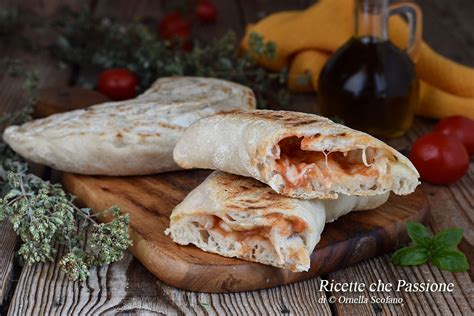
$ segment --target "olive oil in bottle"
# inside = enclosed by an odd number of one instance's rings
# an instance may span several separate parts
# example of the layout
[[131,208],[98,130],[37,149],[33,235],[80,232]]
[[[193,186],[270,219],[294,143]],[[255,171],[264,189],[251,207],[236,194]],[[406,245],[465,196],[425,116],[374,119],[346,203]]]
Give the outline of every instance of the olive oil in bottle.
[[[414,112],[418,101],[419,87],[414,64],[409,55],[390,42],[387,37],[387,20],[389,13],[389,8],[387,0],[357,0],[355,14],[356,34],[328,60],[320,75],[318,83],[318,102],[322,115],[342,120],[346,125],[380,137],[394,137],[402,135],[411,126],[414,116]],[[411,51],[416,47],[412,37]],[[397,10],[407,9],[403,6],[397,6]],[[408,21],[416,21],[415,18]]]

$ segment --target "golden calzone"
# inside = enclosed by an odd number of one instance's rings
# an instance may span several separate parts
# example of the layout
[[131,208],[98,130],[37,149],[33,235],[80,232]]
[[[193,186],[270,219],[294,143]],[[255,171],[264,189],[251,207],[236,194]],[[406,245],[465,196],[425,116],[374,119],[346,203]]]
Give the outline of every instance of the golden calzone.
[[310,268],[310,256],[319,240],[326,221],[331,221],[353,210],[365,210],[378,207],[387,200],[388,195],[365,197],[341,196],[336,200],[300,200],[277,194],[268,186],[254,179],[221,172],[213,172],[205,181],[192,191],[187,196],[173,211],[170,218],[170,227],[166,231],[176,243],[184,245],[192,244],[205,251],[228,257],[234,257],[287,269],[295,272],[306,271]]
[[244,176],[252,177],[270,186],[278,193],[292,197],[306,199],[322,198],[327,199],[337,198],[338,194],[362,196],[380,195],[391,191],[400,195],[412,193],[418,184],[419,174],[410,161],[397,151],[383,142],[367,134],[333,122],[326,118],[311,114],[294,112],[262,110],[224,113],[199,120],[188,128],[178,142],[174,151],[174,159],[182,168],[203,168],[219,170]]

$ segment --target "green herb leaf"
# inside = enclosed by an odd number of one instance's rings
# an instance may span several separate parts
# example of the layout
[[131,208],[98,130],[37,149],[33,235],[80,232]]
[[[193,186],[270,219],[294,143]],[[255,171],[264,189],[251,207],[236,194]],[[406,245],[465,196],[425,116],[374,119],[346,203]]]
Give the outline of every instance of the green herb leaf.
[[432,248],[433,252],[439,251],[445,248],[455,248],[460,242],[462,238],[463,234],[463,230],[459,228],[450,228],[442,231],[438,233],[433,237],[432,242]]
[[415,243],[415,245],[399,249],[392,256],[392,262],[398,265],[417,265],[422,264],[431,259],[432,264],[443,270],[454,272],[459,272],[466,271],[469,267],[467,260],[464,254],[456,248],[462,238],[463,230],[459,228],[452,228],[443,230],[431,238],[428,229],[422,224],[410,221],[406,224],[408,233],[410,237]]
[[429,254],[427,249],[421,246],[417,245],[413,246],[402,248],[398,250],[394,253],[392,257],[392,261],[396,264],[401,265],[419,265],[427,262],[429,258]]
[[408,221],[406,224],[409,237],[417,244],[422,246],[427,247],[430,245],[431,241],[431,235],[427,228],[425,226],[420,223],[411,221]]
[[456,249],[444,249],[435,253],[432,258],[432,263],[440,269],[445,270],[452,272],[463,272],[469,270],[469,265],[465,256],[462,252]]

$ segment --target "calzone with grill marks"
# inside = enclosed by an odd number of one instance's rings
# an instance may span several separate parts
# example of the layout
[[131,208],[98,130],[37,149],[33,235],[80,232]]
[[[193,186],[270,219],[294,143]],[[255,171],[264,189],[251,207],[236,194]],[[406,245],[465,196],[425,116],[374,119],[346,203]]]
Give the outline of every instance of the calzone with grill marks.
[[158,79],[148,90],[134,99],[117,102],[109,102],[78,110],[53,115],[49,117],[28,122],[20,126],[11,126],[4,131],[3,138],[14,150],[27,159],[62,171],[95,175],[134,175],[149,174],[180,169],[173,160],[172,154],[176,143],[186,128],[198,119],[225,111],[239,110],[243,111],[255,109],[256,102],[253,92],[247,87],[228,81],[210,78],[190,77],[168,77]]
[[310,268],[310,256],[319,241],[326,221],[332,221],[338,217],[354,210],[366,210],[378,207],[388,199],[388,194],[368,197],[342,196],[335,200],[302,200],[279,195],[266,185],[254,179],[217,171],[211,174],[207,179],[191,192],[187,196],[173,211],[170,217],[170,228],[165,231],[177,243],[184,245],[192,244],[205,251],[228,257],[235,257],[287,269],[295,272],[306,271]]
[[362,196],[380,195],[391,191],[400,195],[412,193],[418,184],[419,174],[410,161],[397,151],[383,142],[367,134],[333,122],[326,118],[311,114],[294,112],[262,110],[257,111],[225,113],[202,119],[189,127],[177,143],[174,152],[174,159],[182,168],[200,168],[213,169],[254,178],[269,185],[278,193],[296,198],[307,199],[335,199],[340,194]]

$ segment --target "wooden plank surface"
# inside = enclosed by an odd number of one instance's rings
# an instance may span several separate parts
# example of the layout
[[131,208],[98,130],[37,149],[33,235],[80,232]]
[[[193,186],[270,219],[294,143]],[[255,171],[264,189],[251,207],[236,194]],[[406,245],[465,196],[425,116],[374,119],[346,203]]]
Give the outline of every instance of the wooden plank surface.
[[16,247],[16,237],[11,226],[8,222],[5,221],[0,223],[0,306],[3,304],[9,291],[12,279],[13,267],[14,256]]
[[372,315],[381,314],[404,315],[431,315],[435,314],[442,315],[472,315],[472,282],[467,272],[454,274],[424,265],[420,267],[401,267],[391,264],[389,256],[383,256],[375,259],[366,261],[360,264],[329,275],[328,279],[337,282],[362,282],[367,284],[374,283],[380,280],[385,283],[391,283],[396,286],[400,279],[411,283],[420,282],[426,282],[455,283],[454,293],[433,292],[413,293],[391,291],[387,292],[380,291],[372,293],[367,290],[361,293],[348,292],[340,293],[330,293],[340,300],[342,295],[347,298],[356,298],[360,295],[369,298],[373,296],[379,298],[403,298],[403,304],[373,303],[359,304],[336,303],[335,308],[338,314],[345,315]]
[[23,295],[14,295],[8,315],[90,315],[119,313],[124,314],[138,314],[187,315],[191,314],[202,315],[259,315],[268,314],[331,315],[329,305],[316,303],[315,292],[317,297],[324,296],[324,292],[318,292],[317,286],[318,282],[305,281],[297,284],[286,286],[284,291],[279,288],[257,291],[228,294],[212,294],[196,293],[178,290],[159,281],[152,275],[135,259],[128,253],[122,261],[97,269],[93,269],[87,283],[70,282],[60,271],[57,264],[42,264],[26,269],[17,287],[17,291]]
[[[115,310],[123,313],[170,314],[304,314],[330,315],[331,311],[329,304],[318,304],[316,299],[325,292],[319,292],[319,278],[270,290],[256,291],[246,293],[210,295],[182,291],[169,287],[158,281],[136,260],[128,255],[123,261],[93,271],[90,280],[84,284],[72,283],[59,273],[55,264],[24,268],[9,313],[13,315],[34,314],[41,311],[51,314],[84,314],[88,312],[106,311],[111,312]],[[324,277],[341,281],[359,279],[364,281],[381,279],[386,282],[391,280],[456,282],[454,294],[422,293],[400,295],[405,299],[404,306],[397,306],[382,304],[335,304],[331,306],[333,313],[361,315],[414,313],[419,314],[473,314],[473,272],[452,274],[428,267],[403,268],[392,265],[386,255]],[[434,48],[448,57],[474,67],[474,42],[472,38],[474,26],[472,16],[474,2],[467,0],[456,0],[448,2],[443,0],[417,0],[424,10],[425,39]],[[469,174],[456,184],[447,187],[424,184],[423,189],[427,192],[433,212],[430,221],[431,230],[437,231],[443,228],[457,226],[465,228],[465,236],[460,246],[473,264],[473,239],[474,169],[471,161]],[[242,30],[246,22],[253,22],[266,13],[279,10],[301,8],[300,1],[236,0],[238,10],[233,14],[240,15],[240,25],[230,27]],[[434,124],[426,120],[418,120],[407,137],[392,141],[399,148],[407,148],[417,136],[429,130]],[[295,109],[303,109],[314,100],[314,96],[298,96]],[[103,7],[104,16],[109,10],[126,11],[118,5],[114,8]],[[97,6],[104,1],[96,1]],[[0,85],[4,91],[3,80]],[[110,7],[116,2],[110,1]]]

